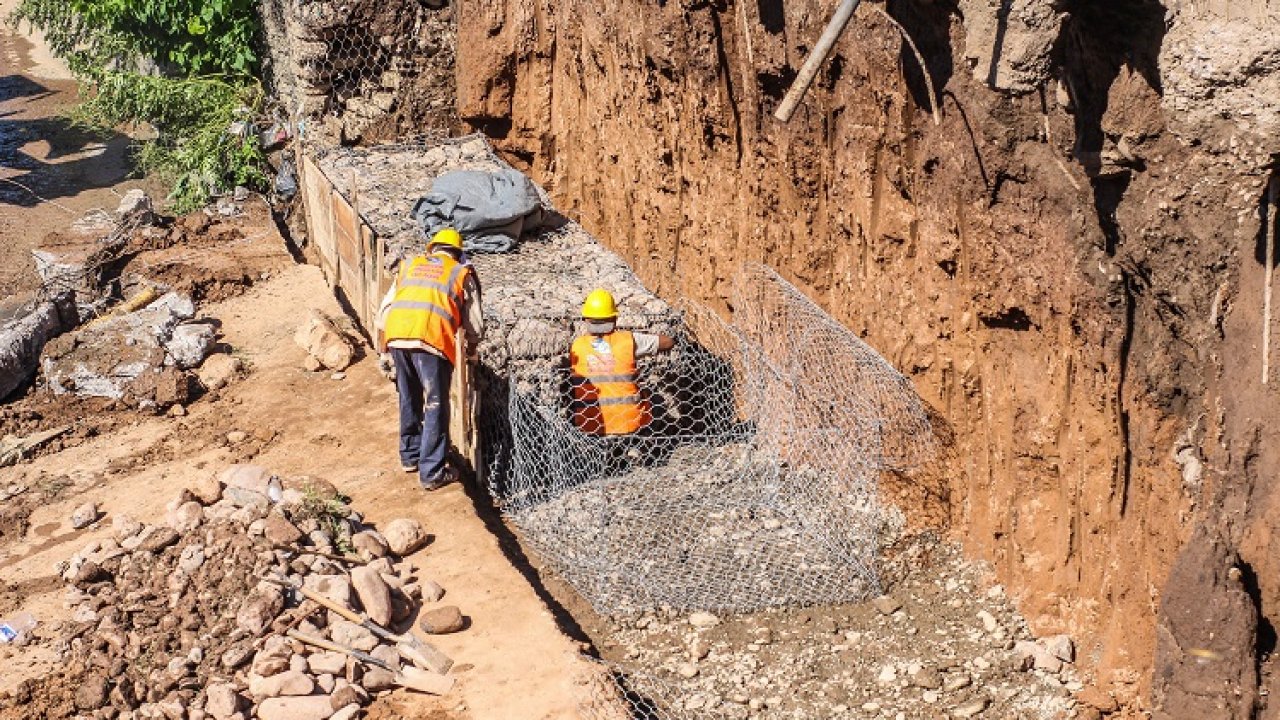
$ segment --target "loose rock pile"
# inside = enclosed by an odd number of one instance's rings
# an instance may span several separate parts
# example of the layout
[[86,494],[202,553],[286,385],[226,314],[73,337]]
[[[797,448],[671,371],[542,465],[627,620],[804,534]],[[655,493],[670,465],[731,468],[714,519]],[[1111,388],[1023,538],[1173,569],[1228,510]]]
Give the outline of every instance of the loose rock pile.
[[778,610],[736,615],[655,611],[605,621],[601,653],[619,669],[619,688],[596,688],[597,703],[584,706],[586,718],[615,718],[613,704],[620,696],[638,708],[651,708],[644,717],[669,718],[967,718],[1000,719],[1095,717],[1095,709],[1072,696],[1083,689],[1070,662],[1075,650],[1066,635],[1035,641],[999,585],[990,585],[980,565],[964,561],[955,548],[916,539],[898,559],[902,567],[914,568],[886,595],[869,604]]
[[[324,481],[312,481],[300,488],[285,487],[263,467],[234,466],[182,492],[171,502],[164,524],[146,525],[122,514],[111,518],[112,536],[88,545],[58,568],[68,584],[67,601],[74,610],[57,643],[66,669],[58,675],[22,683],[14,693],[0,697],[0,718],[51,717],[297,720],[357,717],[375,696],[398,686],[397,673],[407,665],[393,643],[290,589],[303,588],[383,625],[405,630],[423,601],[437,601],[444,592],[434,583],[420,581],[412,564],[400,558],[421,548],[430,538],[415,520],[396,520],[379,532],[369,526]],[[307,646],[288,636],[290,630],[358,650],[386,663],[391,670],[355,661],[340,653]],[[464,624],[458,608],[435,608],[423,618],[427,632],[454,632]]]

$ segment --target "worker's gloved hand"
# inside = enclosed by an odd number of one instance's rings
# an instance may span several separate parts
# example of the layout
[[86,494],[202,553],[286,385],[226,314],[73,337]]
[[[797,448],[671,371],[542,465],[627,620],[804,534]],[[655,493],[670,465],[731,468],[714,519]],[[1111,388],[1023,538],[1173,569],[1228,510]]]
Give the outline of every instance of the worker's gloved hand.
[[396,368],[390,353],[381,353],[378,362],[378,367],[381,374],[392,382],[396,382]]

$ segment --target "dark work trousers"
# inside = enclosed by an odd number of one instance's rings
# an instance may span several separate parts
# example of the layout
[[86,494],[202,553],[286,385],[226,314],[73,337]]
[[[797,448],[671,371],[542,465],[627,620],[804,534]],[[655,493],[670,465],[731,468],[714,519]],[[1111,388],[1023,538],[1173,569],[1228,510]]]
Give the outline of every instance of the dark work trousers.
[[441,356],[419,349],[390,348],[396,371],[396,383],[399,397],[400,433],[399,451],[402,464],[407,467],[417,465],[420,481],[424,484],[440,480],[444,472],[448,443],[449,417],[449,392],[453,368],[451,363]]

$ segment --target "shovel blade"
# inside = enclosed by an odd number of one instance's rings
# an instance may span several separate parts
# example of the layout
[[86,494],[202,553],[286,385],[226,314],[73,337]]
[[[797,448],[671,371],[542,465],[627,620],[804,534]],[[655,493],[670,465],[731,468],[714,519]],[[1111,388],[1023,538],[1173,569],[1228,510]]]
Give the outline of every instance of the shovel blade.
[[407,636],[397,644],[397,649],[402,657],[418,667],[439,674],[446,674],[453,665],[453,660],[430,644],[411,636]]
[[442,696],[448,693],[454,685],[455,679],[445,675],[414,667],[405,667],[396,677],[396,682],[406,688],[429,694]]

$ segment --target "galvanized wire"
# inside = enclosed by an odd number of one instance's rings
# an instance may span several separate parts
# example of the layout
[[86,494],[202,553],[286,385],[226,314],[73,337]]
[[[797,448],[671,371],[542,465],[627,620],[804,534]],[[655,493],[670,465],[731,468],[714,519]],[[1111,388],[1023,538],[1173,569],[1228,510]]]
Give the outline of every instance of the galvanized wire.
[[875,486],[881,468],[901,466],[905,447],[921,459],[927,439],[886,437],[901,432],[929,434],[928,418],[907,382],[865,344],[847,332],[776,274],[747,266],[740,278],[732,324],[696,304],[687,305],[673,328],[674,349],[638,361],[638,383],[652,416],[641,430],[627,435],[594,435],[575,401],[584,382],[565,363],[570,341],[583,333],[572,318],[540,319],[531,339],[548,344],[531,352],[526,333],[506,332],[508,356],[540,357],[544,361],[507,366],[510,455],[488,474],[494,495],[530,545],[603,614],[629,613],[655,607],[733,611],[857,601],[880,591],[875,561],[882,515]]

